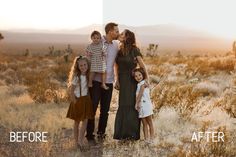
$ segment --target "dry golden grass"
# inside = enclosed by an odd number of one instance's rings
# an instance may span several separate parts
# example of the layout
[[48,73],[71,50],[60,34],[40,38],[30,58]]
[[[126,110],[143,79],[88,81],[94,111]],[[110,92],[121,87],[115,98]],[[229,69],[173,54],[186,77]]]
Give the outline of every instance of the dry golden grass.
[[[40,55],[25,56],[19,55],[6,55],[0,54],[0,128],[1,136],[0,141],[1,145],[0,152],[0,156],[122,156],[163,156],[187,156],[191,157],[200,156],[236,156],[235,142],[236,136],[235,131],[236,103],[236,99],[234,91],[235,81],[235,60],[232,55],[211,56],[169,55],[154,57],[144,57],[149,73],[155,77],[164,78],[151,92],[152,99],[154,106],[154,114],[153,119],[155,130],[155,144],[151,146],[147,145],[143,140],[143,135],[141,132],[141,140],[120,142],[113,140],[114,120],[117,107],[118,92],[114,90],[108,123],[107,132],[108,135],[104,142],[100,143],[100,148],[93,148],[88,152],[82,153],[75,149],[73,143],[73,122],[65,117],[68,108],[68,104],[66,92],[66,82],[73,55],[67,64],[62,57],[56,57]],[[8,143],[8,134],[10,130],[21,131],[49,131],[49,138],[47,143]],[[226,136],[225,143],[217,143],[207,142],[203,140],[200,142],[191,142],[192,133],[195,131],[223,131]],[[151,84],[152,88],[156,84]]]

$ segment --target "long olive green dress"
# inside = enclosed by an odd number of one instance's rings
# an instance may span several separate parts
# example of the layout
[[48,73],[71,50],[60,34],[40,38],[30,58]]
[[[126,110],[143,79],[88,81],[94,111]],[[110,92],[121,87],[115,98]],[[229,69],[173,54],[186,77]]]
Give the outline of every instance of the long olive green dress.
[[136,66],[136,64],[134,60],[137,56],[141,56],[139,49],[135,48],[129,53],[126,56],[122,55],[119,51],[117,58],[116,57],[116,62],[118,65],[118,71],[120,87],[119,94],[119,105],[115,120],[114,137],[112,138],[117,139],[131,139],[138,140],[140,137],[140,121],[138,117],[138,113],[136,109],[135,110],[136,92],[137,84],[133,77],[132,76],[132,71]]

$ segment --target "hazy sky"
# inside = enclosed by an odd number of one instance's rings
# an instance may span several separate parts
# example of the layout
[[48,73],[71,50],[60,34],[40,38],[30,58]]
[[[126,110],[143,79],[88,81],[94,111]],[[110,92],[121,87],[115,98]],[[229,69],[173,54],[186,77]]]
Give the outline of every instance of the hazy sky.
[[25,28],[48,29],[74,29],[88,25],[96,23],[101,24],[102,22],[102,0],[0,0],[0,29]]
[[205,30],[212,33],[226,37],[236,38],[236,0],[121,0],[117,1],[113,0],[104,0],[103,9],[104,13],[103,14],[104,22],[115,20],[127,25],[145,25],[164,24],[168,23],[175,24],[198,29]]
[[236,0],[0,0],[0,29],[25,28],[49,29],[53,30],[56,29],[73,29],[96,23],[97,24],[105,23],[109,21],[114,21],[120,24],[135,26],[163,24],[169,23],[204,30],[217,35],[221,35],[225,37],[236,38]]

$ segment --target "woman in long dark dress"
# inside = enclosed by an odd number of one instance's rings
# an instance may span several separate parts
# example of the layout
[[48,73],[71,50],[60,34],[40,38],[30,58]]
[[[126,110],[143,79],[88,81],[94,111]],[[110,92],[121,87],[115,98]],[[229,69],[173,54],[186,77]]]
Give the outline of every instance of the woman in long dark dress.
[[[115,88],[119,89],[119,105],[115,120],[114,137],[112,138],[121,140],[122,139],[131,139],[138,140],[140,137],[140,121],[138,117],[138,112],[135,108],[136,98],[136,92],[137,84],[132,75],[132,70],[138,65],[144,69],[147,75],[147,72],[140,51],[136,46],[135,37],[134,33],[128,30],[124,30],[121,34],[119,38],[121,42],[121,46],[116,59],[117,68],[118,80],[115,85]],[[147,84],[148,82],[148,76],[147,78]]]

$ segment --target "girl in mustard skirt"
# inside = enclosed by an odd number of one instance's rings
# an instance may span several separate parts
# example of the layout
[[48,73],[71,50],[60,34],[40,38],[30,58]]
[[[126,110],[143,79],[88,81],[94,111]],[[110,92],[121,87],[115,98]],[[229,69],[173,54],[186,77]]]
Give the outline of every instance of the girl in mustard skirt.
[[88,87],[89,73],[89,62],[87,58],[85,57],[80,56],[75,58],[69,75],[68,85],[70,102],[71,102],[67,113],[67,118],[74,120],[74,134],[75,142],[78,147],[80,150],[84,150],[87,148],[84,139],[85,141],[85,133],[88,119],[92,119],[94,116],[91,99],[90,99]]

